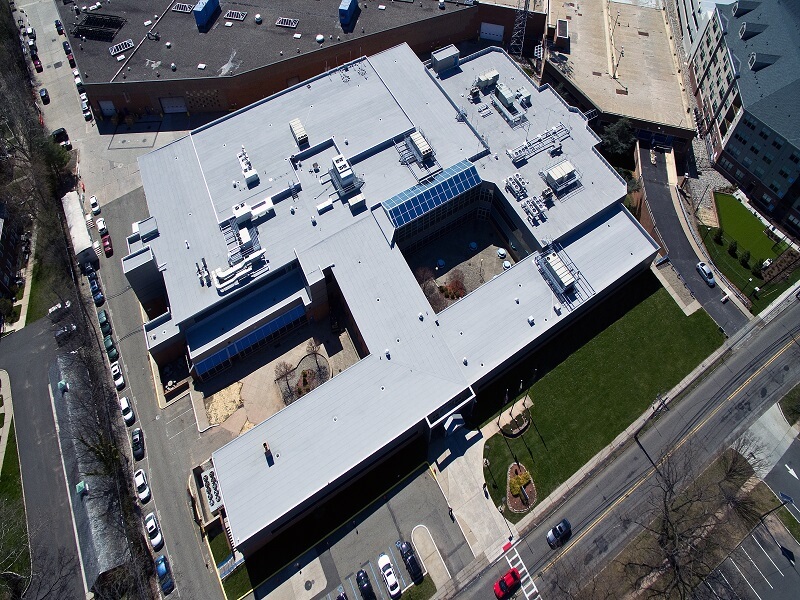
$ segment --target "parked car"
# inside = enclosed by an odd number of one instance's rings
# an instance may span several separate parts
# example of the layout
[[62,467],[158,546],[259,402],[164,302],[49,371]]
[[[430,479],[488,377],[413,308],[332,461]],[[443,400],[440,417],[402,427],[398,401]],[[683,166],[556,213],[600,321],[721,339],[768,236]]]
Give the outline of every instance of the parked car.
[[105,298],[102,292],[98,292],[94,294],[93,295],[93,299],[95,306],[99,307],[103,305],[105,301]]
[[546,538],[549,545],[552,549],[562,546],[571,536],[572,531],[570,522],[566,519],[564,519],[551,529],[547,534]]
[[71,52],[67,54],[67,58],[69,66],[74,68],[76,65],[75,58],[74,60],[74,56]]
[[30,27],[28,27],[25,34],[30,39],[35,40],[36,38],[36,33],[34,28]]
[[91,211],[93,215],[97,215],[101,213],[101,208],[98,201],[97,196],[93,195],[89,198]]
[[48,317],[52,320],[50,321],[56,322],[62,318],[66,313],[68,313],[72,303],[68,300],[64,302],[56,304],[48,309]]
[[57,32],[58,35],[64,35],[64,30],[62,22],[59,20],[55,20],[55,28]]
[[60,128],[53,131],[51,135],[54,141],[62,146],[68,150],[72,148],[72,145],[69,138],[68,134],[64,128]]
[[709,287],[714,287],[716,284],[712,271],[708,265],[704,262],[699,262],[696,266],[697,271]]
[[116,362],[111,363],[111,372],[116,389],[119,390],[123,389],[125,387],[125,383],[120,364],[117,360]]
[[66,325],[62,326],[55,332],[54,336],[56,341],[59,346],[63,344],[71,338],[75,332],[77,328],[74,322]]
[[82,80],[80,76],[75,76],[74,78],[74,82],[79,93],[84,93],[85,89]]
[[131,441],[132,453],[135,460],[139,460],[143,459],[145,454],[144,443],[144,435],[141,428],[135,428],[131,434]]
[[155,568],[161,590],[166,596],[174,590],[175,586],[167,558],[163,555],[160,555],[155,561]]
[[411,543],[406,541],[398,541],[396,544],[411,579],[416,585],[424,578],[424,574],[414,549]]
[[41,88],[39,91],[39,95],[43,104],[45,104],[45,105],[50,103],[50,99],[48,91],[46,88]]
[[90,290],[93,296],[94,295],[101,291],[101,289],[98,281],[95,274],[95,276],[91,277],[89,277],[90,289]]
[[356,577],[356,582],[363,600],[376,600],[376,596],[373,589],[367,573],[362,569],[357,572]]
[[402,592],[397,578],[394,572],[393,566],[388,556],[384,552],[378,556],[378,566],[384,581],[390,597],[393,599],[399,598]]
[[110,361],[115,361],[119,358],[119,354],[116,348],[111,335],[109,335],[104,338],[104,346]]
[[348,600],[348,598],[347,594],[343,591],[337,595],[336,600]]
[[98,320],[100,325],[101,331],[104,335],[110,335],[112,327],[106,310],[102,310],[98,312]]
[[106,225],[105,219],[101,217],[96,220],[96,224],[98,232],[101,236],[106,235],[108,232]]
[[126,397],[119,397],[119,402],[122,416],[127,426],[132,425],[136,419],[135,414],[130,403],[129,399]]
[[109,257],[113,255],[113,247],[110,235],[106,234],[101,238],[104,251],[106,257]]
[[498,600],[503,600],[511,596],[520,585],[520,576],[519,571],[515,568],[511,568],[494,585],[494,594]]
[[36,72],[41,72],[43,71],[43,67],[41,61],[38,57],[39,56],[34,55],[33,57],[32,55],[32,63],[34,67]]
[[142,504],[147,503],[151,497],[151,491],[148,484],[147,478],[143,470],[141,469],[134,472],[134,483],[138,497]]
[[153,511],[146,516],[144,521],[149,540],[154,550],[159,550],[163,545],[163,536],[157,519]]
[[86,121],[91,121],[93,116],[89,105],[88,101],[81,101],[81,108],[83,116]]
[[68,41],[64,41],[62,44],[63,50],[64,48],[65,55],[68,55],[72,53],[72,50],[70,45]]

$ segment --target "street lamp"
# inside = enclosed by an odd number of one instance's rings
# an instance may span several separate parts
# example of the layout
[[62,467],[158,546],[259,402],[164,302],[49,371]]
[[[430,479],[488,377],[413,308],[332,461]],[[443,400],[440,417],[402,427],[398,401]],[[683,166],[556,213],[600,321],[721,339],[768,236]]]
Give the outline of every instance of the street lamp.
[[743,292],[744,293],[746,294],[748,287],[752,284],[753,280],[753,279],[751,276],[748,280],[748,282]]

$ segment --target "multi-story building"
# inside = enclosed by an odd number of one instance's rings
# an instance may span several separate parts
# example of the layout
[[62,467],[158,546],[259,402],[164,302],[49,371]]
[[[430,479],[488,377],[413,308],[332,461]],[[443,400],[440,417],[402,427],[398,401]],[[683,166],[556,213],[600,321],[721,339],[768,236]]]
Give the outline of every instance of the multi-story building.
[[697,106],[697,120],[711,162],[740,188],[775,221],[796,235],[800,234],[800,189],[797,182],[800,171],[800,146],[797,135],[800,112],[800,46],[797,39],[800,26],[800,4],[775,0],[742,0],[727,6],[717,5],[695,46],[689,63]]
[[[477,392],[651,263],[658,247],[622,204],[627,184],[595,149],[600,139],[588,128],[586,115],[568,105],[548,86],[537,87],[508,55],[494,47],[462,59],[453,46],[434,53],[429,65],[423,65],[406,44],[345,64],[192,132],[185,137],[139,159],[150,214],[129,238],[123,268],[142,305],[163,307],[163,313],[144,325],[148,350],[158,364],[185,355],[195,376],[206,379],[283,335],[335,312],[349,331],[360,360],[213,454],[207,495],[210,514],[224,510],[234,546],[246,554],[254,551],[327,498],[405,447],[451,425],[473,403]],[[493,233],[500,246],[486,255],[497,269],[483,278],[484,260],[475,289],[445,309],[434,310],[408,264],[438,240],[431,270],[452,268],[455,256],[477,263],[478,244],[465,239],[454,249],[441,242],[443,235],[475,229]]]

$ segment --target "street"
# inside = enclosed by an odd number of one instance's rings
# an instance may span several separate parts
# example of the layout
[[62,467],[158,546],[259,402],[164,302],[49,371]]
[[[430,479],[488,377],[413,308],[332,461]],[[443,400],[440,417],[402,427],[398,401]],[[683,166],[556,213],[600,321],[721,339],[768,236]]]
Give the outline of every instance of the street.
[[[730,443],[768,407],[800,381],[800,303],[794,302],[768,325],[744,338],[722,363],[640,437],[641,444],[656,463],[667,453],[691,449],[698,464],[709,462],[719,449]],[[598,473],[543,522],[516,541],[515,547],[530,572],[537,574],[535,581],[544,598],[556,598],[554,567],[562,560],[575,567],[574,578],[597,571],[640,530],[636,523],[651,492],[653,468],[640,448],[632,443],[619,457]],[[460,598],[484,598],[492,585],[509,567],[502,557],[467,580],[458,579],[455,594]],[[546,531],[564,516],[572,523],[573,537],[566,547],[558,551],[550,550],[545,539]]]

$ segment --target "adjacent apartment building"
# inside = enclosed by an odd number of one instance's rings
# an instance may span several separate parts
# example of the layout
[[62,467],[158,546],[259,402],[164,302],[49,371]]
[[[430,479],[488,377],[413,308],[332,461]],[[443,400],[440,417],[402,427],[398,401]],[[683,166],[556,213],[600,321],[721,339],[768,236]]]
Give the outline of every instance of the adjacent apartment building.
[[696,119],[711,162],[746,193],[766,214],[795,236],[800,235],[800,143],[797,136],[800,108],[800,3],[777,0],[741,0],[728,5],[717,5],[692,48],[690,70],[697,107]]

